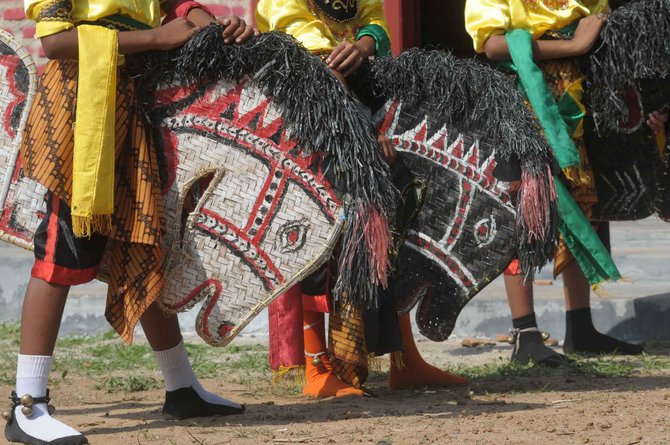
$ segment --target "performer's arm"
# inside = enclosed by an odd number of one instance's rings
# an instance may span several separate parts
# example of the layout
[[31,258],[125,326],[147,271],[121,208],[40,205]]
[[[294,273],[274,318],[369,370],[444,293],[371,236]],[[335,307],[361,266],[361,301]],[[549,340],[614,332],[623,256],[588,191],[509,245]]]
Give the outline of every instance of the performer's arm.
[[[180,47],[202,28],[186,20],[181,18],[176,19],[165,25],[157,28],[139,31],[122,31],[118,33],[119,45],[119,54],[131,54],[153,50],[167,50]],[[50,59],[66,59],[77,60],[79,56],[79,40],[76,27],[69,30],[46,36],[41,39],[45,55]]]
[[[592,15],[580,20],[572,40],[535,40],[533,43],[533,52],[535,60],[546,60],[580,56],[589,52],[598,38],[601,29],[605,21],[604,15]],[[484,49],[486,54],[489,59],[499,61],[506,60],[510,60],[510,52],[504,35],[492,35],[484,42]]]
[[196,26],[205,27],[212,23],[218,22],[226,26],[223,35],[224,43],[242,43],[254,35],[259,35],[258,30],[247,24],[242,18],[235,16],[231,16],[221,19],[217,19],[211,11],[205,6],[193,0],[165,0],[161,2],[161,8],[168,14],[163,23],[169,22],[179,17],[186,18]]
[[[200,28],[184,18],[178,18],[161,27],[149,30],[131,31],[118,32],[119,54],[130,54],[152,50],[168,50],[184,45]],[[41,41],[46,57],[50,59],[65,59],[78,60],[78,34],[76,28],[43,37]]]
[[389,30],[384,14],[383,6],[380,0],[358,0],[358,17],[360,29],[356,43],[343,42],[334,49],[327,61],[330,69],[342,73],[346,78],[358,69],[365,59],[375,55],[384,56],[390,52]]

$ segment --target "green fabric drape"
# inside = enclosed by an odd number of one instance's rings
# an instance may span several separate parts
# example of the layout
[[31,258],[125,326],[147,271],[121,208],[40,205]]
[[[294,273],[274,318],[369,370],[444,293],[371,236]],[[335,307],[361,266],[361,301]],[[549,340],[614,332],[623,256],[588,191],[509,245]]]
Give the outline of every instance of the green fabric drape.
[[527,96],[543,129],[560,167],[564,169],[571,167],[579,167],[581,163],[578,151],[565,123],[561,117],[560,112],[551,92],[545,82],[542,71],[535,63],[533,58],[531,34],[527,30],[517,29],[507,33],[506,38],[512,60],[512,69],[518,74],[521,87]]
[[572,197],[569,191],[560,178],[555,177],[558,200],[559,220],[559,230],[566,244],[591,285],[594,287],[607,280],[619,280],[621,276],[610,254],[577,204]]
[[[532,39],[529,31],[518,29],[507,33],[506,38],[512,61],[508,66],[518,74],[520,86],[527,96],[540,123],[561,169],[577,167],[581,164],[578,151],[570,135],[569,129],[575,125],[573,118],[570,123],[565,122],[557,104],[544,80],[542,72],[533,60]],[[560,178],[554,176],[558,198],[558,206],[560,218],[559,229],[563,239],[591,285],[595,287],[606,280],[619,280],[621,276],[610,254],[600,240],[587,219]],[[575,110],[567,100],[563,105],[565,115],[575,117]]]

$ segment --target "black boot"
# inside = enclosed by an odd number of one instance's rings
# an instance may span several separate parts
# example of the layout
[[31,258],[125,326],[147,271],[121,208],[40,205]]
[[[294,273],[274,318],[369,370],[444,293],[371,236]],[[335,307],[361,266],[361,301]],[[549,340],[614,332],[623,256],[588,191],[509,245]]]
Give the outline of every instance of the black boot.
[[566,334],[563,349],[565,353],[605,354],[636,355],[642,354],[645,351],[641,345],[634,344],[621,341],[597,331],[593,325],[590,307],[566,312]]
[[178,389],[174,391],[166,391],[165,402],[162,411],[163,415],[169,419],[180,420],[196,417],[200,417],[223,416],[240,414],[245,411],[245,407],[238,408],[225,405],[209,403],[202,399],[192,387]]
[[511,359],[514,362],[525,365],[532,361],[536,364],[551,367],[556,367],[568,363],[567,358],[563,355],[546,346],[543,340],[542,335],[537,326],[535,314],[530,314],[513,320],[513,336],[514,346]]

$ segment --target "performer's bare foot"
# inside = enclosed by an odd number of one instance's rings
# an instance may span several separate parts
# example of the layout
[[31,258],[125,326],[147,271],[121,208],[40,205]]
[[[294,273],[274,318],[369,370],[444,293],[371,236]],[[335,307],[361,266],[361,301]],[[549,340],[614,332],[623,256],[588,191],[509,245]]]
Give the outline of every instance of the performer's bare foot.
[[306,382],[303,388],[303,394],[309,396],[323,398],[329,397],[358,396],[364,395],[363,391],[352,386],[339,379],[333,369],[326,351],[325,336],[324,313],[303,310],[304,329],[305,365]]
[[400,315],[400,328],[404,347],[403,354],[403,359],[404,363],[401,366],[397,361],[392,359],[389,378],[389,387],[392,389],[401,389],[409,387],[463,385],[469,383],[468,379],[442,370],[425,362],[418,350],[414,341],[409,314]]

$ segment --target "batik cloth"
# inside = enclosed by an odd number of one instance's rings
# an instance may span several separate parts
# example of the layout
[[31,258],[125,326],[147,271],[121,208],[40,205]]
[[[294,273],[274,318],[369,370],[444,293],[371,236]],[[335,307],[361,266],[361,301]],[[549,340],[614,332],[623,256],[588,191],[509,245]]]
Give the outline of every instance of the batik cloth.
[[[105,316],[112,326],[126,342],[131,342],[135,325],[145,311],[160,294],[163,283],[162,273],[161,228],[163,216],[161,185],[156,154],[148,138],[147,130],[137,103],[133,81],[120,70],[116,89],[115,164],[114,212],[110,232],[105,234],[107,238],[106,263],[109,275],[104,278],[109,284]],[[72,199],[72,172],[74,145],[74,124],[78,68],[77,61],[49,61],[40,80],[35,99],[27,121],[21,149],[23,168],[26,175],[44,185],[50,193],[59,197],[62,204],[69,207]],[[76,278],[80,271],[71,267],[72,284],[82,283],[82,277]],[[62,266],[62,272],[66,274],[68,267]],[[87,267],[98,267],[94,263]]]
[[[564,59],[538,62],[538,65],[544,74],[544,78],[556,101],[565,100],[565,97],[570,97],[577,103],[581,105],[582,85],[583,76],[576,65],[576,61]],[[595,185],[594,175],[588,159],[586,148],[580,123],[572,135],[579,154],[581,171],[585,180],[580,182],[569,181],[565,182],[573,198],[588,220],[591,220],[592,210],[598,201]],[[554,271],[554,277],[558,276],[574,259],[562,236],[555,256]]]

